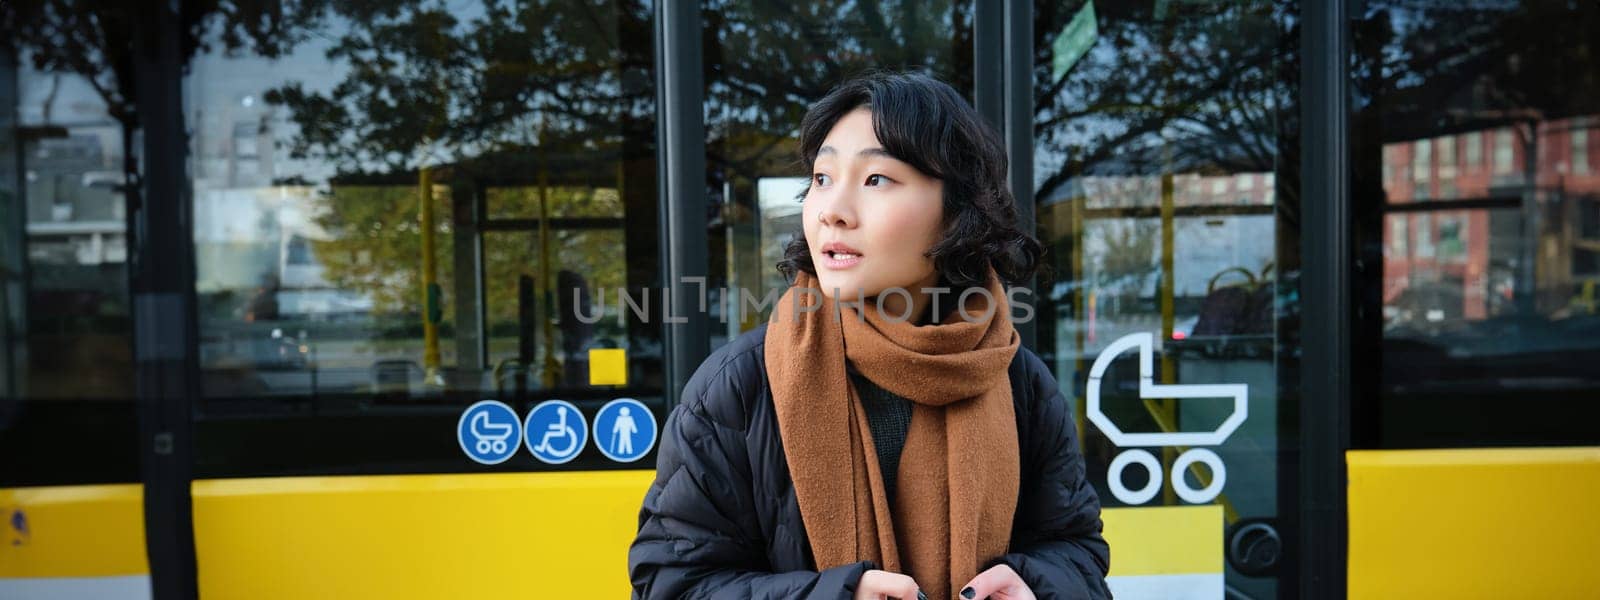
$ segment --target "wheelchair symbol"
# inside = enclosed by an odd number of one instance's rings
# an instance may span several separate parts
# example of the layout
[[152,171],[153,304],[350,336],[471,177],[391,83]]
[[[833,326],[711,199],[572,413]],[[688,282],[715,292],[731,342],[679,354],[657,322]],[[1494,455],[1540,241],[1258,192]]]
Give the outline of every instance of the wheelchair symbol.
[[[566,424],[567,407],[557,407],[558,422],[550,424],[540,443],[533,451],[539,453],[549,453],[556,456],[565,456],[571,453],[578,440],[575,430]],[[569,441],[567,445],[563,450],[555,450],[551,443],[552,437],[565,438]]]
[[[1209,502],[1220,494],[1226,479],[1225,465],[1214,451],[1199,446],[1219,446],[1248,419],[1248,384],[1155,384],[1153,378],[1153,333],[1139,332],[1117,339],[1098,355],[1089,373],[1086,394],[1086,415],[1114,445],[1130,449],[1117,455],[1108,467],[1107,483],[1114,496],[1130,505],[1142,504],[1152,499],[1160,490],[1163,476],[1161,465],[1154,454],[1142,447],[1193,446],[1180,454],[1171,469],[1173,489],[1184,501],[1197,504]],[[1138,349],[1140,398],[1232,398],[1232,412],[1215,430],[1207,432],[1184,432],[1168,431],[1151,433],[1125,432],[1101,409],[1102,379],[1111,362],[1127,351]],[[1211,482],[1202,489],[1193,489],[1181,474],[1194,462],[1205,463],[1213,473]],[[1138,490],[1129,490],[1122,482],[1122,472],[1136,462],[1150,474],[1147,485]]]
[[458,421],[458,442],[463,451],[470,459],[481,464],[491,465],[503,462],[515,454],[517,444],[513,440],[520,437],[521,420],[509,406],[494,400],[483,400],[472,405],[465,410]]
[[[528,415],[524,426],[526,446],[536,458],[548,464],[561,464],[571,461],[580,453],[587,441],[587,425],[581,412],[572,404],[559,400],[551,400],[540,403]],[[539,435],[537,443],[533,439]]]

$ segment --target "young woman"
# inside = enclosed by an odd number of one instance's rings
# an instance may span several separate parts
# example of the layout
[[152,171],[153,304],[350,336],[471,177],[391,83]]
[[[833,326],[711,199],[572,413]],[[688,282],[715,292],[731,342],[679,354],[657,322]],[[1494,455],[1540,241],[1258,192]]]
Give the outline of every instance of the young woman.
[[843,84],[812,106],[802,123],[799,148],[812,180],[803,195],[803,237],[790,244],[779,268],[794,281],[766,326],[748,332],[712,354],[692,377],[664,426],[655,479],[644,500],[628,566],[637,598],[1105,598],[1109,550],[1101,535],[1100,504],[1086,477],[1067,403],[1042,361],[1018,343],[1004,287],[1030,278],[1041,252],[1039,242],[1015,227],[1015,204],[1005,184],[1006,159],[997,135],[950,86],[921,74],[872,74]]

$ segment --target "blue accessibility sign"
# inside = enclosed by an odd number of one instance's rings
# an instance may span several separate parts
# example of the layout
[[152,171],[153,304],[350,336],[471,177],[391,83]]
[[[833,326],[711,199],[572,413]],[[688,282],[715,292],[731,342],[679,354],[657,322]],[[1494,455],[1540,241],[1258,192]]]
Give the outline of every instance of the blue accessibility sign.
[[514,410],[505,404],[494,400],[483,400],[468,407],[461,415],[458,422],[458,441],[464,453],[473,460],[482,464],[491,465],[504,462],[516,453],[521,433],[521,422]]
[[618,462],[634,462],[649,452],[656,441],[658,428],[654,415],[642,402],[631,398],[619,398],[604,405],[596,415],[594,423],[594,435],[598,448],[606,457]]
[[539,460],[548,464],[563,464],[575,459],[586,445],[588,436],[587,425],[584,417],[577,407],[568,402],[560,400],[547,400],[537,405],[528,415],[524,423],[524,443],[531,453]]

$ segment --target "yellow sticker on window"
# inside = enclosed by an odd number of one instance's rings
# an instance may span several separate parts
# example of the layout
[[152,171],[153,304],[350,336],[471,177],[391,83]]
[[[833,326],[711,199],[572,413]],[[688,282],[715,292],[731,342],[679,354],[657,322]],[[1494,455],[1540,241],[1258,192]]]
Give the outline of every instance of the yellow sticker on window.
[[626,385],[627,381],[626,349],[589,349],[589,379],[590,385]]

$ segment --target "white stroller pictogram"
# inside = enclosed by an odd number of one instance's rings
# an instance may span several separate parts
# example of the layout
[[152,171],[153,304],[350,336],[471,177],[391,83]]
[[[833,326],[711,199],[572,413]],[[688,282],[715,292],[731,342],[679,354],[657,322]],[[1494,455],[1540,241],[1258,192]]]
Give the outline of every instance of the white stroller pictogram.
[[[533,448],[534,453],[547,454],[557,459],[567,457],[575,451],[579,442],[576,430],[567,424],[567,406],[557,406],[557,422],[550,424],[537,446]],[[550,444],[552,438],[561,438],[565,438],[569,441],[563,449],[558,450]]]
[[[1155,384],[1153,378],[1153,333],[1142,332],[1120,337],[1099,354],[1089,373],[1086,394],[1087,417],[1117,446],[1132,449],[1119,453],[1108,467],[1107,483],[1114,496],[1131,506],[1150,501],[1159,492],[1163,475],[1160,463],[1146,447],[1183,446],[1216,446],[1221,444],[1248,418],[1248,384]],[[1233,410],[1216,430],[1207,432],[1166,432],[1134,433],[1124,432],[1102,410],[1101,399],[1102,378],[1112,362],[1120,355],[1132,349],[1139,350],[1139,394],[1141,398],[1233,398]],[[1206,448],[1192,447],[1182,453],[1172,465],[1173,490],[1185,501],[1198,504],[1211,501],[1221,493],[1226,477],[1224,464],[1215,452]],[[1194,461],[1206,464],[1213,473],[1211,482],[1202,489],[1193,489],[1181,475]],[[1133,463],[1138,463],[1150,473],[1149,482],[1140,490],[1128,490],[1122,482],[1122,471]]]
[[474,462],[485,465],[499,464],[511,458],[522,443],[523,433],[522,421],[511,407],[495,400],[481,400],[463,410],[456,422],[456,439],[463,453]]
[[513,433],[515,428],[514,424],[490,422],[488,411],[481,411],[473,414],[469,423],[470,432],[476,440],[474,447],[478,454],[487,455],[497,455],[505,453],[507,449],[507,440]]

